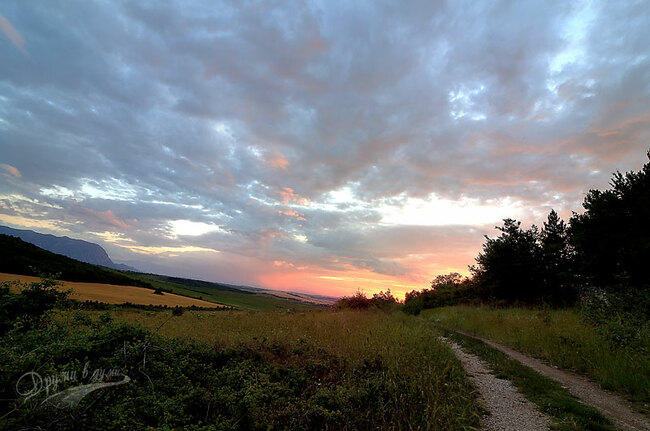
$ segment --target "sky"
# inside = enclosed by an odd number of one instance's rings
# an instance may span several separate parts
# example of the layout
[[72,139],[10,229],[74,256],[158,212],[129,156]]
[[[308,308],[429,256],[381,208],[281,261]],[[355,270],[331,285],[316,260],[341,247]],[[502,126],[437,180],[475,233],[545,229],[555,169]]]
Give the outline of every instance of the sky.
[[102,245],[113,259],[147,271],[214,281],[336,296],[390,289],[396,295],[425,288],[436,275],[456,271],[466,275],[487,235],[496,236],[495,226],[506,216],[539,226],[552,208],[567,220],[590,188],[606,188],[613,172],[641,169],[650,145],[650,9],[648,1],[340,1],[288,2],[4,0],[0,3],[0,224],[88,240]]

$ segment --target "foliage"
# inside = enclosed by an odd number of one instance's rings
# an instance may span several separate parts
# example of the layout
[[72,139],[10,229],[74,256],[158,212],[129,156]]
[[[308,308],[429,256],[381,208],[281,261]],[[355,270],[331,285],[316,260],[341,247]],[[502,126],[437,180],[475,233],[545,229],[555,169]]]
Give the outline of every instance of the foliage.
[[333,306],[334,309],[343,310],[341,309],[362,310],[366,310],[370,308],[375,307],[385,311],[396,311],[398,307],[398,300],[391,294],[390,290],[373,294],[372,298],[369,298],[359,290],[353,295],[340,298]]
[[543,292],[541,292],[543,301],[549,304],[567,306],[575,303],[577,296],[577,291],[575,287],[575,279],[572,266],[573,250],[569,244],[567,227],[564,222],[555,211],[551,210],[540,232],[538,239],[540,248],[541,282]]
[[505,219],[503,227],[496,227],[502,234],[496,238],[486,237],[486,242],[483,246],[483,250],[476,259],[477,265],[470,269],[481,290],[481,294],[484,298],[503,300],[511,302],[519,301],[527,303],[533,302],[541,296],[541,268],[540,263],[541,251],[538,241],[538,229],[534,226],[529,230],[523,230],[520,222],[510,219]]
[[[147,329],[122,322],[106,313],[87,320],[76,311],[70,313],[72,320],[60,319],[40,330],[11,331],[0,340],[0,400],[0,428],[81,429],[240,429],[425,429],[435,424],[445,429],[467,429],[478,424],[478,411],[461,367],[455,364],[450,354],[436,341],[434,333],[418,322],[392,318],[384,313],[355,313],[355,319],[348,321],[371,331],[371,349],[363,343],[352,343],[364,355],[357,360],[328,349],[311,338],[284,340],[257,337],[226,345],[191,342],[154,335]],[[92,368],[117,369],[132,379],[130,383],[90,393],[76,409],[51,409],[42,402],[46,395],[42,393],[26,401],[15,393],[16,383],[25,372],[36,369],[44,377],[82,369],[87,362]],[[161,329],[173,328],[182,320],[195,318],[189,312],[177,317],[168,312],[141,312],[167,322]],[[339,336],[346,333],[337,313],[305,313],[338,324]],[[269,314],[269,323],[295,318],[298,314]],[[387,333],[405,346],[394,353],[389,348]],[[241,319],[254,323],[261,319],[259,314],[238,313]],[[58,391],[85,382],[69,382],[60,384]],[[374,350],[375,343],[384,350]]]
[[[256,344],[288,346],[311,346],[314,352],[324,352],[335,357],[345,365],[346,374],[354,375],[354,370],[370,368],[374,369],[381,363],[380,379],[387,383],[391,401],[388,406],[379,403],[370,410],[358,409],[357,415],[375,414],[375,429],[462,429],[474,421],[478,408],[474,402],[462,368],[451,353],[437,339],[438,334],[428,322],[398,313],[386,313],[372,308],[367,311],[350,310],[340,311],[246,313],[242,312],[186,312],[183,316],[173,319],[159,331],[161,335],[188,341],[201,341],[220,349],[235,349],[243,345]],[[116,314],[116,319],[142,323],[155,329],[165,320],[165,313],[121,311]],[[338,383],[343,391],[348,384],[344,379]],[[362,424],[361,429],[370,427]],[[349,427],[353,428],[354,420]]]
[[650,355],[650,290],[626,286],[619,286],[613,289],[604,290],[600,289],[591,289],[583,291],[581,305],[586,320],[597,328],[617,349],[625,349],[629,351]]
[[403,311],[408,314],[418,315],[424,309],[432,308],[469,302],[473,301],[476,297],[474,283],[466,277],[464,279],[459,273],[454,272],[444,275],[438,275],[431,283],[431,289],[424,289],[421,291],[412,291],[406,294]]
[[[621,306],[621,302],[634,297],[645,298],[650,295],[650,279],[647,274],[647,263],[650,259],[650,161],[639,172],[615,173],[611,182],[611,189],[604,191],[590,190],[583,203],[586,212],[572,215],[568,227],[553,209],[540,230],[534,224],[529,230],[522,229],[520,220],[504,219],[502,226],[495,226],[502,233],[496,238],[488,237],[476,259],[476,265],[469,268],[473,279],[465,285],[468,289],[435,289],[407,294],[405,311],[417,314],[421,309],[465,302],[487,302],[504,305],[520,304],[535,305],[570,306],[576,302],[579,292],[598,291],[608,299],[598,306],[603,309],[607,302]],[[642,318],[647,317],[644,300],[636,300],[625,305],[626,315],[635,314]],[[433,281],[444,284],[444,277]],[[456,286],[452,278],[447,286]]]
[[[0,285],[0,335],[15,327],[27,329],[32,328],[40,328],[47,322],[46,313],[58,305],[63,305],[70,292],[61,290],[62,285],[53,278],[43,276],[40,282],[25,283],[11,282],[6,282]],[[18,287],[19,293],[13,295],[10,291],[11,284]]]
[[634,286],[641,289],[649,289],[647,266],[650,260],[650,186],[650,161],[639,172],[615,173],[611,181],[611,189],[603,191],[591,189],[584,200],[583,205],[586,211],[581,214],[574,214],[570,221],[569,237],[577,256],[576,266],[583,283],[608,290],[626,286]]

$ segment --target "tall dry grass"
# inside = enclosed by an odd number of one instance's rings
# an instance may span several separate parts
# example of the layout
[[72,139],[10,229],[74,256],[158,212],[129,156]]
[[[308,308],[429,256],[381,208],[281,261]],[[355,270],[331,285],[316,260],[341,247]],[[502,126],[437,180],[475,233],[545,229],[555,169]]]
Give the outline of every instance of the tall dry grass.
[[[198,341],[224,348],[250,343],[297,345],[306,343],[340,358],[352,369],[379,364],[385,368],[383,383],[392,389],[391,409],[405,428],[422,429],[466,429],[478,423],[479,411],[471,387],[461,366],[450,351],[438,339],[438,332],[423,320],[397,313],[391,315],[376,311],[357,312],[353,311],[324,311],[289,313],[269,312],[218,312],[198,311],[188,312],[172,320],[161,328],[160,334],[189,341]],[[153,328],[157,327],[167,319],[169,313],[134,310],[119,310],[112,313],[115,318]]]
[[453,306],[427,310],[422,313],[423,317],[447,327],[461,330],[508,345],[524,353],[543,359],[557,366],[587,374],[596,380],[605,388],[616,390],[633,400],[648,403],[650,399],[650,338],[643,348],[629,349],[613,343],[596,328],[587,323],[577,309],[554,310],[540,309]]

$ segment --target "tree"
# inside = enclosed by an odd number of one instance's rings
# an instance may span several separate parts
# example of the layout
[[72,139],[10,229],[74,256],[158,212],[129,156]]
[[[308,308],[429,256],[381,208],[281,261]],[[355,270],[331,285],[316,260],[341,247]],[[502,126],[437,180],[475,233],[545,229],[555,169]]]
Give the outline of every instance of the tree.
[[417,315],[421,310],[425,309],[457,304],[464,303],[477,299],[473,287],[472,281],[466,277],[464,279],[459,273],[453,272],[452,273],[436,276],[431,283],[431,289],[424,289],[418,292],[414,290],[406,294],[403,310],[405,313]]
[[[70,290],[62,290],[62,284],[52,277],[43,276],[39,282],[24,283],[16,282],[5,282],[0,285],[0,335],[9,330],[16,324],[26,328],[40,327],[48,321],[47,312],[57,306],[64,304],[70,294]],[[13,284],[20,292],[16,294],[11,293],[10,288]]]
[[[606,191],[590,190],[583,202],[585,213],[575,215],[570,219],[569,240],[576,252],[576,268],[582,284],[611,289],[615,286],[648,286],[647,266],[650,261],[650,162],[647,162],[639,172],[615,173],[610,183],[612,188]],[[646,154],[650,159],[650,151]]]
[[439,275],[434,278],[431,283],[431,288],[435,290],[444,287],[454,287],[460,285],[462,281],[462,275],[456,272],[454,272],[447,274]]
[[480,293],[486,298],[505,300],[509,302],[518,301],[529,303],[542,296],[542,285],[540,281],[540,258],[541,250],[537,241],[538,229],[534,226],[529,230],[521,230],[521,222],[511,219],[504,219],[503,227],[494,227],[502,233],[498,238],[485,237],[486,241],[481,252],[476,259],[477,265],[469,268],[480,288]]
[[567,228],[564,222],[553,209],[552,210],[542,228],[539,235],[539,241],[541,249],[541,272],[544,295],[545,299],[554,304],[559,305],[567,305],[575,300],[575,293],[572,286],[571,261],[571,254],[568,241]]

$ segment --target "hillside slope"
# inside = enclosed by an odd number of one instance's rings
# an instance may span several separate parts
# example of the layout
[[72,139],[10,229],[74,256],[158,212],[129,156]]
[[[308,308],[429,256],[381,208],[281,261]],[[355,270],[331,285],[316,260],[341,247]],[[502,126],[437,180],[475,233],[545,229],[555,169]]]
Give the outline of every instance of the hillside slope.
[[48,234],[43,234],[29,230],[14,229],[4,226],[0,226],[0,234],[8,235],[19,238],[26,242],[30,243],[45,250],[71,258],[79,261],[114,269],[123,270],[136,270],[123,264],[117,264],[112,261],[105,250],[101,246],[97,244],[77,239],[73,239],[65,236],[59,237]]
[[134,278],[120,272],[83,262],[45,250],[13,236],[0,234],[0,272],[25,275],[58,274],[60,279],[68,281],[77,281],[136,286],[154,288],[151,284],[145,281]]

